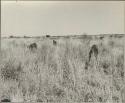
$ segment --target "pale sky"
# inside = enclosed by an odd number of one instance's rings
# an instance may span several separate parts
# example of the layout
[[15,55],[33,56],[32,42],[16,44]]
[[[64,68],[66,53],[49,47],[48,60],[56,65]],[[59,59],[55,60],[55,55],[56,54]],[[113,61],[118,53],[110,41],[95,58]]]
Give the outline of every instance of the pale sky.
[[1,27],[2,31],[2,36],[11,36],[9,35],[22,36],[26,35],[29,36],[39,36],[47,34],[52,35],[67,35],[74,34],[79,35],[84,33],[91,34],[114,33],[124,33],[124,10],[125,10],[124,6],[125,2],[121,1],[122,2],[116,1],[40,1],[26,1],[17,1],[19,2],[11,1],[2,1],[1,19],[2,21]]

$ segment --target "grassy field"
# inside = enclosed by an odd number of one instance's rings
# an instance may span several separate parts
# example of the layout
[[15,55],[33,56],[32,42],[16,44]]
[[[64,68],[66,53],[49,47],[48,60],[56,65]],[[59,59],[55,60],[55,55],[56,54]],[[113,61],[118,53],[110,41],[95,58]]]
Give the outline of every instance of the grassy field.
[[[120,37],[109,35],[104,35],[104,39],[100,39],[100,36],[85,36],[77,37],[79,36],[69,37],[57,37],[25,38],[2,38],[2,60],[0,66],[0,98],[1,100],[5,98],[9,99],[13,102],[24,102],[26,101],[33,102],[66,103],[81,103],[85,102],[100,103],[124,103],[125,88],[124,77],[124,47],[123,42],[124,34]],[[94,43],[98,46],[98,52],[99,50],[97,61],[93,55],[88,66],[88,69],[85,69],[85,64],[88,60],[89,50]],[[27,47],[32,43],[37,43],[38,48],[32,51]],[[57,40],[57,45],[53,45],[53,39]]]

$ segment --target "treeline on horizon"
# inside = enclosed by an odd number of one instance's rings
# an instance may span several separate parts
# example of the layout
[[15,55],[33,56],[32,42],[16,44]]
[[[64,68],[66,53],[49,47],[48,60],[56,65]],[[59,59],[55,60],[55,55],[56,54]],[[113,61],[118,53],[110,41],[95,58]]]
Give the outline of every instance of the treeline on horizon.
[[77,37],[84,37],[82,38],[90,37],[94,37],[92,36],[97,37],[102,37],[100,38],[108,36],[106,37],[115,37],[122,38],[125,34],[101,34],[93,35],[83,34],[81,35],[61,35],[57,36],[53,35],[49,35],[35,36],[15,36],[11,35],[7,37],[2,36],[4,37],[0,36],[3,38],[39,38],[43,37],[52,38],[50,37],[54,38],[52,37],[56,38],[58,38],[65,37],[63,38]]

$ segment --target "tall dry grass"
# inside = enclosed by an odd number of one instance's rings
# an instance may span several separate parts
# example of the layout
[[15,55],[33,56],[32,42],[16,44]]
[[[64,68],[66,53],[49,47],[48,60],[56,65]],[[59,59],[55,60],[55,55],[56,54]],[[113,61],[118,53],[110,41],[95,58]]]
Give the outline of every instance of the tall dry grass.
[[[2,61],[0,65],[0,95],[1,99],[6,98],[10,98],[12,102],[32,101],[43,102],[65,102],[70,103],[74,102],[78,103],[89,102],[98,103],[96,102],[111,103],[122,103],[122,99],[121,94],[122,88],[124,88],[124,80],[123,55],[124,57],[123,49],[123,45],[121,42],[122,39],[115,38],[111,39],[107,39],[101,40],[89,38],[75,39],[67,38],[69,39],[57,39],[57,46],[53,45],[51,39],[31,39],[33,38],[27,39],[14,39],[2,39],[2,45],[3,43],[2,52]],[[97,43],[99,50],[98,58],[97,62],[93,55],[92,57],[87,70],[85,68],[85,64],[88,59],[88,55],[90,48],[93,43]],[[33,42],[36,42],[38,46],[38,49],[34,51],[30,51],[26,46]]]

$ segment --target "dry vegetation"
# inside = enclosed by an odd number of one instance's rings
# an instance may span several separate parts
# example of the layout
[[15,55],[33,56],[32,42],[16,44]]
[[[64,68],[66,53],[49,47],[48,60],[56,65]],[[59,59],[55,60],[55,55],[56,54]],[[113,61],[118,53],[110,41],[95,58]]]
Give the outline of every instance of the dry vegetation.
[[[123,67],[124,62],[123,41],[123,37],[109,37],[105,35],[103,39],[95,38],[91,38],[97,36],[83,36],[81,39],[77,38],[56,38],[57,45],[53,45],[51,37],[43,38],[2,38],[2,60],[0,66],[0,99],[6,98],[11,99],[12,102],[33,101],[37,102],[70,103],[80,103],[87,102],[98,103],[96,102],[103,103],[124,103],[123,98],[124,93],[125,95],[124,84],[124,65]],[[85,68],[85,64],[88,59],[88,55],[90,48],[93,43],[97,45],[99,50],[98,59],[97,61],[93,55],[87,70]],[[27,48],[28,45],[33,42],[37,42],[38,48],[32,51]]]

